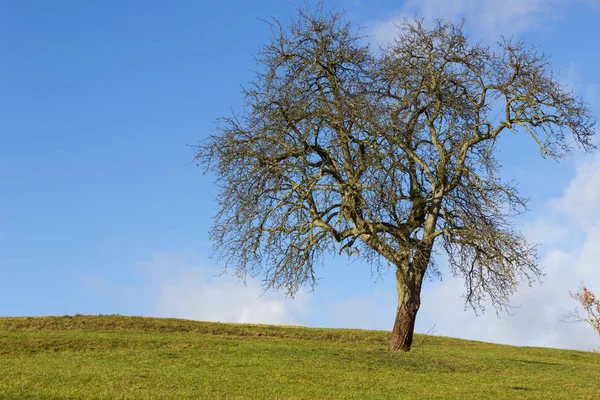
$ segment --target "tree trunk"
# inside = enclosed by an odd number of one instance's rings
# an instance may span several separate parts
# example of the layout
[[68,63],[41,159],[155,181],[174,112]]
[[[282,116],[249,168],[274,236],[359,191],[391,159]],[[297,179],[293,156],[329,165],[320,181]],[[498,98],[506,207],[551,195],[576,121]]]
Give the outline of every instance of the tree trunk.
[[390,345],[390,351],[410,351],[412,343],[416,316],[420,306],[420,296],[423,274],[419,272],[410,272],[407,277],[403,275],[399,268],[396,273],[398,296],[398,304],[394,326],[391,334]]

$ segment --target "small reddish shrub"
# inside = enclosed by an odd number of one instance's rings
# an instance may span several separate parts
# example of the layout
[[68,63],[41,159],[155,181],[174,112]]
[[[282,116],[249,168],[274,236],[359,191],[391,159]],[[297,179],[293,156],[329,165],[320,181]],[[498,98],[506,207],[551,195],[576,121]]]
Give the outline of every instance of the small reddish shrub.
[[581,321],[588,323],[600,336],[600,299],[597,298],[593,292],[589,290],[586,286],[582,286],[579,292],[574,293],[570,291],[569,293],[571,297],[579,303],[586,313],[587,316],[581,317],[577,312],[575,316]]

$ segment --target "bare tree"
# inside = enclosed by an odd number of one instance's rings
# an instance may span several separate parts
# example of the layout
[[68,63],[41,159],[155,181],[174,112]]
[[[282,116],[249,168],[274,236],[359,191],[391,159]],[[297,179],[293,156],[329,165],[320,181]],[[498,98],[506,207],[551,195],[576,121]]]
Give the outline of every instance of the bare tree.
[[197,160],[216,173],[219,188],[218,211],[211,234],[216,251],[227,267],[234,267],[240,277],[263,275],[266,289],[283,289],[292,297],[302,285],[315,285],[315,267],[322,262],[324,254],[334,251],[362,258],[376,268],[390,264],[395,270],[398,295],[398,306],[389,349],[410,351],[423,278],[436,271],[431,254],[435,250],[447,252],[451,273],[465,279],[467,303],[478,309],[487,298],[500,310],[521,281],[534,281],[540,273],[535,250],[513,226],[513,217],[526,206],[514,185],[500,181],[494,153],[499,135],[508,132],[527,134],[538,144],[542,157],[561,158],[575,145],[591,150],[594,120],[581,100],[561,87],[549,71],[546,57],[520,43],[503,40],[494,49],[469,42],[461,26],[438,20],[430,30],[419,20],[403,22],[393,43],[372,53],[340,13],[327,13],[319,10],[299,10],[299,16],[288,25],[272,19],[272,40],[259,52],[256,79],[243,91],[247,108],[243,114],[221,119],[218,132],[197,146]]

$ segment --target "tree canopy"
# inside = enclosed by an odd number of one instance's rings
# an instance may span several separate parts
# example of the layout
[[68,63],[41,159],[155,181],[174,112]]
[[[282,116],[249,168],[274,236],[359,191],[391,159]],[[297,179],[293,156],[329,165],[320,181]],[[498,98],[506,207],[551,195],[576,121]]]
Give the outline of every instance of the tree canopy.
[[497,307],[504,306],[521,281],[532,281],[541,273],[535,247],[514,227],[514,218],[527,204],[513,183],[501,181],[496,154],[498,139],[507,132],[527,135],[538,144],[541,156],[556,159],[566,156],[574,146],[592,150],[595,120],[582,100],[559,84],[549,68],[548,57],[523,43],[502,39],[493,47],[470,42],[461,25],[439,20],[429,28],[421,18],[401,23],[394,42],[374,50],[353,29],[342,13],[329,13],[302,9],[289,25],[274,19],[269,22],[273,37],[257,56],[259,70],[254,81],[243,90],[246,111],[221,119],[217,132],[198,145],[196,158],[217,175],[218,209],[211,235],[215,248],[227,267],[234,267],[240,277],[262,275],[267,288],[282,289],[292,296],[304,285],[315,285],[315,269],[329,252],[347,253],[375,266],[390,265],[395,268],[399,301],[391,348],[409,350],[424,275],[435,272],[432,251],[446,252],[451,274],[464,278],[467,303],[480,309],[487,298]]

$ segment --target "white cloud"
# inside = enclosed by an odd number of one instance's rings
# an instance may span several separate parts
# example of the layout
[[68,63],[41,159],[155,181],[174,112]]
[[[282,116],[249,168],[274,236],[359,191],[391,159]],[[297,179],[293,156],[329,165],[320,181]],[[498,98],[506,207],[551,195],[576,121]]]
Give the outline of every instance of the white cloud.
[[287,299],[281,294],[265,293],[257,280],[250,278],[245,285],[234,277],[224,274],[219,276],[220,270],[205,262],[201,256],[195,255],[191,252],[174,252],[157,254],[139,265],[140,271],[150,279],[155,303],[151,315],[211,321],[247,323],[286,324],[300,324],[307,313],[307,297],[301,293],[294,299]]
[[593,159],[578,164],[576,168],[577,172],[575,178],[571,181],[562,197],[551,201],[549,205],[552,211],[559,216],[567,219],[566,223],[582,230],[587,231],[599,222],[598,218],[598,209],[600,206],[600,158],[597,154]]
[[510,302],[516,306],[511,315],[504,314],[498,319],[493,311],[477,317],[470,310],[464,311],[464,304],[460,297],[464,291],[461,281],[453,279],[438,284],[426,291],[423,297],[419,325],[422,330],[434,323],[439,334],[508,344],[556,347],[588,350],[599,347],[598,336],[590,327],[582,323],[576,324],[564,322],[565,315],[573,311],[578,304],[568,296],[569,290],[577,290],[583,281],[596,293],[600,293],[600,214],[600,155],[596,155],[578,165],[576,175],[560,197],[549,201],[543,213],[524,230],[532,242],[546,242],[542,248],[543,256],[541,262],[545,267],[544,283],[528,287],[524,284]]
[[[578,163],[575,176],[559,197],[548,201],[542,212],[523,230],[532,242],[543,242],[541,264],[546,268],[542,283],[531,286],[523,285],[511,299],[511,303],[514,307],[509,314],[501,313],[499,317],[491,307],[483,315],[475,315],[473,311],[465,308],[463,281],[448,276],[441,282],[425,282],[416,331],[423,333],[433,328],[434,334],[476,340],[515,345],[566,348],[585,350],[598,349],[600,345],[597,334],[587,324],[565,322],[565,316],[573,312],[578,304],[569,297],[569,290],[577,290],[583,281],[592,290],[600,295],[600,212],[600,153]],[[330,326],[363,328],[368,329],[392,329],[397,294],[393,290],[393,274],[385,276],[389,289],[376,288],[369,294],[345,298],[325,309],[330,313]]]
[[250,279],[244,287],[237,279],[226,276],[212,277],[213,270],[200,268],[181,271],[176,277],[161,283],[154,312],[157,315],[198,320],[245,323],[288,324],[299,324],[301,318],[305,312],[305,306],[302,295],[292,300],[287,300],[281,296],[271,293],[263,294],[263,290],[258,282]]
[[568,295],[569,289],[577,289],[583,277],[589,282],[598,282],[598,276],[582,274],[578,266],[571,267],[572,254],[553,250],[543,261],[547,267],[547,274],[542,285],[537,284],[531,287],[523,286],[512,299],[512,303],[515,307],[510,314],[503,313],[498,316],[491,310],[482,315],[477,316],[470,310],[464,310],[464,303],[460,296],[465,292],[461,281],[452,279],[431,289],[423,297],[420,319],[417,324],[422,332],[435,323],[437,334],[470,339],[515,345],[540,346],[588,350],[599,347],[598,336],[587,325],[564,322],[565,316],[575,308],[576,304]]
[[[423,17],[429,21],[438,18],[454,21],[466,20],[470,29],[480,37],[496,40],[499,35],[509,36],[516,35],[540,26],[561,17],[569,3],[577,2],[582,0],[457,0],[453,1],[441,0],[409,0],[390,18],[376,22],[371,30],[371,35],[376,43],[388,43],[395,37],[397,30],[395,26],[405,18],[411,18],[415,16]],[[587,3],[599,3],[595,0]]]

